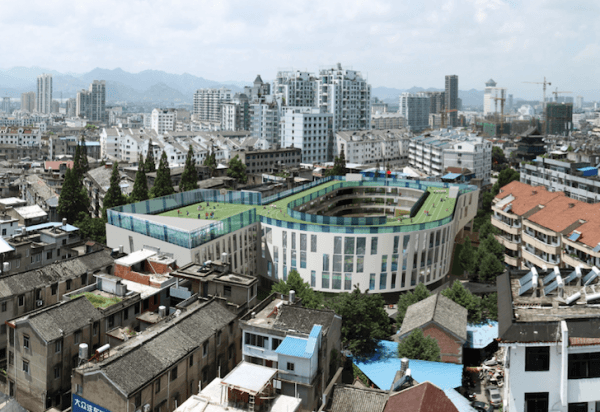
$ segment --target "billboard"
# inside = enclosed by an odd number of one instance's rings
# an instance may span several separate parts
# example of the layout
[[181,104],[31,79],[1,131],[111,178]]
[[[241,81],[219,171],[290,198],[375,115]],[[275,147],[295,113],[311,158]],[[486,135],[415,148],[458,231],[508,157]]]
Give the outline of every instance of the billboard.
[[112,412],[107,409],[99,406],[73,393],[72,412]]

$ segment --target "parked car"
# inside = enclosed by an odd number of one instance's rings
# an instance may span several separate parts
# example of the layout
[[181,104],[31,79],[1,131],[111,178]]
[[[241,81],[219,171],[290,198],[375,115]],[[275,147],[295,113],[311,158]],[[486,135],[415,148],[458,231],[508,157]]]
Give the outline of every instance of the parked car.
[[496,387],[488,387],[490,388],[486,388],[486,391],[487,397],[491,405],[495,406],[493,407],[498,407],[502,404],[502,400],[499,389]]
[[458,391],[460,394],[470,401],[474,401],[476,398],[475,393],[471,391],[464,387],[460,387]]
[[471,406],[479,412],[493,412],[495,408],[491,405],[483,402],[477,401],[471,402]]

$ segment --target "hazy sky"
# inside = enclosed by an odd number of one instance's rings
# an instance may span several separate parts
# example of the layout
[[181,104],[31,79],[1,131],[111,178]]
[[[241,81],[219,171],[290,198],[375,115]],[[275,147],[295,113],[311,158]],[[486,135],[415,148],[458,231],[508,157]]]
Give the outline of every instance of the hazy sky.
[[541,81],[544,75],[560,90],[597,95],[599,88],[597,75],[600,62],[600,1],[528,0],[404,0],[394,1],[366,0],[220,1],[16,1],[2,0],[0,4],[0,25],[3,35],[0,44],[0,67],[39,66],[65,72],[84,73],[96,67],[112,69],[118,67],[131,72],[154,69],[177,73],[186,72],[213,80],[252,81],[259,72],[265,79],[272,79],[279,68],[316,69],[339,62],[367,74],[371,85],[404,88],[415,86],[443,88],[445,74],[459,74],[460,90],[483,89],[485,81],[491,77],[516,96],[541,97],[541,86],[526,84],[522,81]]

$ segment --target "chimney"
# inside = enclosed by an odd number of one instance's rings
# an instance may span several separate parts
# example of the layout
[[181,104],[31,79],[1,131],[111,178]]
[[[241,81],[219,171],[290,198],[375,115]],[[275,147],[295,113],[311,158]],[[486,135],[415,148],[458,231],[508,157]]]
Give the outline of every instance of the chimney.
[[569,208],[571,208],[575,207],[575,203],[570,203],[568,204]]

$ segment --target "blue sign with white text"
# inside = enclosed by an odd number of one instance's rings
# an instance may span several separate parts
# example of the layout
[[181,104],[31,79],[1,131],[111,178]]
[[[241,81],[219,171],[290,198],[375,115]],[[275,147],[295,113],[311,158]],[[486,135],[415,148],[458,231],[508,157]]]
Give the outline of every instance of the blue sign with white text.
[[109,410],[99,406],[73,393],[72,412],[111,412]]

